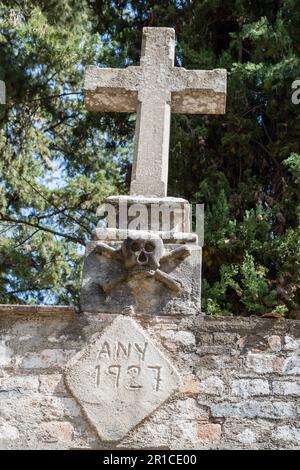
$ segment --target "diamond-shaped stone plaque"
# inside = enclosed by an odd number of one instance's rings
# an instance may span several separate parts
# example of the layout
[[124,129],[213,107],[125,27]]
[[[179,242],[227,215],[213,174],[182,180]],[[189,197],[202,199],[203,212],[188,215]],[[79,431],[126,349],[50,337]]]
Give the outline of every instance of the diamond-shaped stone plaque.
[[123,438],[128,432],[149,415],[160,405],[179,387],[179,375],[175,369],[154,344],[151,339],[135,321],[128,317],[118,316],[113,322],[100,333],[94,335],[90,344],[73,358],[67,367],[65,376],[67,385],[71,392],[82,408],[90,422],[97,431],[100,438],[105,441],[117,441]]

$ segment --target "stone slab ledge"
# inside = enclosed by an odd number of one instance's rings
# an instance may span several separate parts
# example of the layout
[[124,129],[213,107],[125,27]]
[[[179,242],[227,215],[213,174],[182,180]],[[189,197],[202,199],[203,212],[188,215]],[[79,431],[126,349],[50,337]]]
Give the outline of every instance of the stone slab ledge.
[[74,306],[58,305],[30,305],[8,304],[0,304],[0,314],[4,313],[7,314],[12,314],[29,315],[27,314],[42,315],[74,315],[76,312]]

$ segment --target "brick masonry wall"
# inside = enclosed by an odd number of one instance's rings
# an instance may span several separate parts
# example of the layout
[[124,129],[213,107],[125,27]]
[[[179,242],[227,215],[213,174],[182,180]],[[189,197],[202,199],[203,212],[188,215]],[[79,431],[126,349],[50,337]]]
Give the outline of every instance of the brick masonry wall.
[[[114,447],[126,448],[197,449],[300,449],[300,348],[300,322],[291,320],[283,321],[254,318],[211,318],[200,315],[196,317],[135,317],[169,358],[181,374],[182,382],[180,390]],[[84,347],[95,332],[100,331],[114,319],[115,315],[77,315],[68,307],[2,307],[0,309],[0,449],[55,449],[108,448],[101,441],[64,385],[63,374],[64,366],[73,355]]]

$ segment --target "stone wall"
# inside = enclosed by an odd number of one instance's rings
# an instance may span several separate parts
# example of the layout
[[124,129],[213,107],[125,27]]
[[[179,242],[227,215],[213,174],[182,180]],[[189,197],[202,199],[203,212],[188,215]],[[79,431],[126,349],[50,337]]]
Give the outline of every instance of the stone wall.
[[[299,399],[300,385],[300,322],[253,318],[211,318],[200,315],[196,317],[159,317],[143,316],[135,318],[165,353],[181,374],[181,389],[117,444],[112,444],[112,448],[207,449],[300,449]],[[75,353],[83,348],[95,332],[100,331],[114,319],[115,315],[78,315],[69,307],[15,307],[1,306],[0,311],[0,449],[53,449],[110,448],[101,441],[64,384],[63,375],[64,366]]]

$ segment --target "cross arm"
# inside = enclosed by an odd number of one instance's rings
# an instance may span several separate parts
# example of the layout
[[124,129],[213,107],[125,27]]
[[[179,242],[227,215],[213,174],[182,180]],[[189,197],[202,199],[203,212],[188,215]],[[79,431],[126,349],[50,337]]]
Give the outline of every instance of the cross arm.
[[173,72],[171,94],[171,109],[174,113],[197,114],[224,114],[226,102],[226,85],[227,73],[225,69],[203,70],[187,70],[183,68],[174,67]]
[[86,69],[84,84],[84,91],[86,104],[88,111],[115,112],[135,112],[137,105],[137,88],[140,81],[140,67],[133,66],[123,69],[101,68],[94,66],[90,66]]

